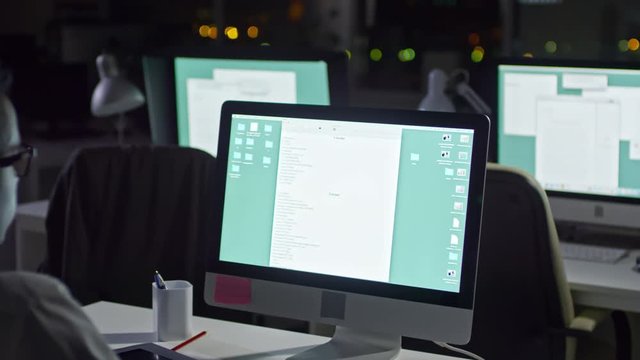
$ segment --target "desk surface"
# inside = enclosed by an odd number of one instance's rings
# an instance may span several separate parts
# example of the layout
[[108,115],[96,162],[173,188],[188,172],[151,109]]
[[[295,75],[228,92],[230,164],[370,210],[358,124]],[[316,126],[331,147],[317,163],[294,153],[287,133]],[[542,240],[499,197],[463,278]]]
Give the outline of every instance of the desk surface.
[[[199,317],[193,317],[193,328],[194,334],[205,329],[208,334],[185,347],[178,352],[200,359],[215,359],[232,358],[245,360],[260,359],[283,359],[293,354],[312,346],[326,342],[328,338],[319,336],[249,325]],[[106,302],[98,302],[84,307],[85,311],[97,327],[101,333],[108,335],[129,333],[133,336],[151,332],[152,326],[152,313],[151,309]],[[411,360],[460,360],[460,358],[425,353],[407,350],[402,350],[398,359]],[[180,342],[158,343],[169,348]],[[110,344],[114,348],[124,347],[129,344]]]
[[640,313],[640,273],[632,270],[636,257],[640,255],[640,250],[635,250],[615,264],[611,264],[574,260],[564,260],[565,270],[571,289],[574,301],[577,304],[623,310]]

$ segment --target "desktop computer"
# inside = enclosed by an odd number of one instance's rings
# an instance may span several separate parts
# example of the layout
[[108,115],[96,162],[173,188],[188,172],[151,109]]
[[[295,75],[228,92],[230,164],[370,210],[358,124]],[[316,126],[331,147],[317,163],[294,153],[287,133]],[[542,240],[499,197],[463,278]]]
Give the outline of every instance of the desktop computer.
[[306,105],[243,102],[229,101],[222,106],[216,179],[216,227],[219,237],[211,239],[204,297],[209,305],[334,325],[337,329],[332,340],[295,358],[348,358],[366,354],[378,359],[395,357],[400,349],[401,336],[458,344],[468,343],[471,333],[489,126],[489,119],[484,115],[429,112],[386,109],[364,109]]
[[199,148],[216,156],[221,103],[227,100],[233,100],[324,105],[347,105],[348,94],[347,73],[347,58],[344,52],[284,49],[261,46],[252,48],[207,48],[171,49],[143,56],[143,65],[148,103],[152,141],[157,144],[176,144]]
[[[613,254],[602,261],[614,261],[625,254],[623,247],[638,247],[640,231],[640,134],[640,67],[636,64],[557,60],[513,59],[500,61],[498,68],[498,162],[523,169],[534,175],[548,193],[554,217],[559,226],[560,240],[596,245],[609,245],[616,248]],[[565,251],[575,251],[575,245],[564,244]],[[588,247],[589,252],[612,250]]]

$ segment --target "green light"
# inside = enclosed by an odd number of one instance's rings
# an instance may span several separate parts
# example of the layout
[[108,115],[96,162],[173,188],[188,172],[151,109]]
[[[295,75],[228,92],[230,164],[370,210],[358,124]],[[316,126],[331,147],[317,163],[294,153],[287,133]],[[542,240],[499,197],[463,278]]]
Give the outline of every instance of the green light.
[[402,62],[406,62],[414,60],[415,56],[415,51],[410,48],[406,48],[408,49],[403,49],[398,52],[398,59]]
[[472,62],[477,63],[481,62],[483,60],[484,56],[484,51],[483,51],[479,49],[474,49],[471,53],[471,58]]
[[383,55],[381,50],[377,48],[373,48],[372,50],[371,48],[369,55],[371,60],[377,62],[381,60]]
[[549,40],[551,41],[547,41],[544,46],[546,52],[552,54],[556,52],[557,50],[557,44],[555,41]]
[[629,40],[621,39],[623,40],[619,40],[618,44],[618,48],[620,51],[621,52],[626,52],[629,50],[628,41]]

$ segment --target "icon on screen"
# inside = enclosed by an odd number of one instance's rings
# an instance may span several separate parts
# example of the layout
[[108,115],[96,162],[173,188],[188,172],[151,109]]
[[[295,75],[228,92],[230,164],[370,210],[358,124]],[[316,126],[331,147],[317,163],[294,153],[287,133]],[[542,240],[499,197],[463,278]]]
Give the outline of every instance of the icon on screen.
[[245,153],[244,160],[247,161],[252,161],[253,159],[253,154],[249,153]]
[[463,202],[454,202],[453,207],[454,210],[458,211],[462,211],[463,209]]
[[458,245],[459,243],[459,237],[455,234],[451,234],[451,236],[450,241],[451,245]]
[[460,228],[460,220],[458,218],[454,217],[452,223],[452,227],[455,228]]
[[454,174],[454,169],[452,168],[445,168],[445,176],[453,176]]
[[233,154],[233,158],[239,160],[243,157],[242,156],[241,152],[234,152]]
[[447,271],[447,276],[450,277],[456,277],[456,270],[450,269],[448,270]]
[[449,260],[452,261],[458,261],[459,257],[459,254],[456,252],[449,252]]
[[459,152],[458,155],[459,159],[462,160],[467,160],[468,158],[468,152]]
[[259,128],[258,125],[258,123],[254,122],[253,121],[250,125],[250,131],[253,132],[257,132]]
[[264,131],[267,132],[272,132],[272,125],[265,125],[264,127]]
[[411,153],[410,156],[410,160],[413,161],[419,161],[420,159],[420,155],[417,153]]
[[451,134],[443,134],[442,136],[442,140],[447,142],[452,140],[452,138]]
[[456,185],[455,188],[455,192],[459,194],[461,194],[465,192],[465,188],[464,185]]
[[273,148],[273,141],[271,141],[267,140],[266,142],[265,140],[265,148]]
[[456,174],[457,176],[461,177],[465,177],[467,173],[466,169],[457,169]]
[[444,158],[450,158],[450,151],[446,150],[442,150],[444,151],[441,151],[441,157]]
[[235,138],[235,145],[242,145],[243,143],[243,142],[242,138]]
[[246,145],[249,146],[253,146],[254,144],[254,139],[252,138],[247,138],[246,141]]
[[237,127],[237,130],[240,131],[245,131],[246,127],[247,126],[243,123],[239,123]]
[[466,134],[462,134],[461,136],[460,134],[460,142],[463,143],[469,143],[470,141],[470,136]]
[[263,159],[263,164],[267,165],[270,164],[271,164],[271,157],[264,156]]
[[231,167],[231,171],[234,172],[239,172],[240,170],[240,166],[238,165],[232,165]]

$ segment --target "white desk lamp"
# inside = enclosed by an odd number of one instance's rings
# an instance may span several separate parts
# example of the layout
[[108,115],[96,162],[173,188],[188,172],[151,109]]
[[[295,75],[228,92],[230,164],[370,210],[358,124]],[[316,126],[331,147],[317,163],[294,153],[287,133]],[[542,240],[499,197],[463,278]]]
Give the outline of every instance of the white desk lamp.
[[441,69],[435,68],[429,72],[428,83],[428,91],[426,95],[419,104],[418,110],[429,111],[455,112],[456,110],[448,94],[457,95],[462,97],[476,113],[491,115],[491,109],[468,84],[468,72],[461,70],[456,70],[449,76]]
[[93,92],[91,103],[91,110],[93,115],[99,117],[105,117],[119,115],[114,124],[118,134],[118,141],[121,145],[124,140],[124,131],[126,127],[125,117],[125,113],[141,106],[145,103],[145,98],[141,91],[133,84],[120,74],[115,57],[110,54],[101,54],[96,58],[96,63],[100,78],[100,80]]

